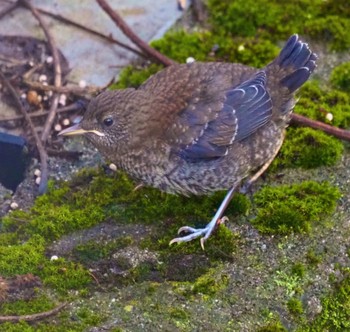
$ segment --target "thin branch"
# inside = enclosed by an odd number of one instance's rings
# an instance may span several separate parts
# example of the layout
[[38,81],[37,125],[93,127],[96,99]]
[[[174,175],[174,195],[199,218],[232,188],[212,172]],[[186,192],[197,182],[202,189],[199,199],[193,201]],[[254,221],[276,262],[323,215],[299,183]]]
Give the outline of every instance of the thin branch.
[[[54,71],[54,87],[61,87],[62,83],[62,72],[60,63],[60,59],[57,46],[55,41],[53,37],[50,32],[46,23],[42,18],[37,9],[33,6],[29,0],[19,0],[19,4],[20,3],[30,10],[39,23],[43,30],[47,40],[53,59]],[[57,107],[58,107],[59,95],[56,93],[53,94],[51,106],[47,117],[41,137],[41,139],[44,143],[46,142],[51,130],[51,128],[55,119]]]
[[350,131],[345,130],[334,126],[329,125],[319,121],[313,120],[299,114],[293,113],[292,116],[292,123],[304,126],[307,126],[312,128],[321,130],[326,133],[334,136],[340,139],[347,140],[345,141],[350,141]]
[[92,29],[86,26],[58,14],[53,13],[49,11],[39,8],[36,9],[43,14],[47,15],[60,21],[69,24],[92,34],[117,45],[126,49],[142,57],[146,57],[146,55],[138,50],[124,43],[119,41],[111,36],[104,35],[104,34],[98,31]]
[[167,66],[174,64],[175,62],[158,51],[151,47],[136,35],[130,28],[120,15],[110,7],[108,3],[104,0],[96,0],[100,6],[110,17],[114,22],[126,36],[146,54],[157,62]]
[[38,151],[40,159],[41,165],[41,179],[39,187],[39,195],[45,192],[47,188],[48,173],[47,154],[45,150],[44,146],[38,135],[31,119],[27,112],[24,108],[18,95],[16,91],[12,85],[0,70],[0,77],[3,82],[12,95],[17,108],[19,109],[29,126],[35,141],[36,147]]
[[56,92],[62,94],[67,94],[72,93],[79,96],[85,96],[86,94],[91,95],[99,93],[103,88],[95,87],[91,87],[81,88],[77,86],[58,86],[58,87],[51,85],[45,85],[39,82],[27,80],[28,79],[24,79],[23,82],[25,84],[31,88],[36,90],[47,91],[51,91]]
[[[57,110],[57,114],[61,113],[65,113],[70,112],[77,110],[81,108],[81,104],[79,103],[72,103],[72,104],[65,107],[63,107]],[[5,118],[0,118],[0,123],[8,122],[11,121],[22,120],[24,117],[24,115],[18,115],[14,116]],[[43,111],[44,110],[40,110],[38,111],[27,113],[30,118],[34,118],[47,116],[47,112]]]
[[67,304],[66,302],[59,305],[53,309],[51,310],[35,314],[28,315],[10,316],[0,316],[0,321],[1,323],[8,322],[17,322],[22,321],[31,322],[39,320],[55,315],[64,308]]
[[18,3],[17,2],[13,2],[15,3],[10,4],[5,8],[1,11],[0,12],[0,19],[11,12],[12,11],[17,7]]

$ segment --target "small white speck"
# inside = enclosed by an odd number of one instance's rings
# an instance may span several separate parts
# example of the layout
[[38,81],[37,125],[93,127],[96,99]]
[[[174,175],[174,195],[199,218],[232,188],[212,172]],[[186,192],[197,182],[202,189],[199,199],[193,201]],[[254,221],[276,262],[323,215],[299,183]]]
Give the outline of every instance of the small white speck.
[[42,82],[47,81],[47,75],[42,74],[42,75],[39,76],[39,82]]
[[87,82],[84,80],[80,80],[78,85],[79,85],[80,88],[85,88],[87,86]]
[[65,106],[66,104],[67,96],[65,94],[61,94],[59,98],[59,103],[60,105]]
[[33,67],[34,66],[34,62],[33,61],[29,61],[28,63],[30,67]]
[[36,177],[40,177],[41,176],[41,172],[40,169],[36,169],[34,170],[34,174]]
[[53,62],[53,57],[52,56],[48,56],[46,59],[46,63],[50,64],[51,63]]
[[52,255],[54,256],[51,256],[50,260],[53,261],[58,260],[58,256],[56,255]]
[[10,208],[13,210],[14,210],[18,209],[19,205],[15,202],[13,202],[10,204]]
[[111,163],[109,166],[109,168],[113,171],[117,171],[117,168],[115,164]]
[[41,181],[41,177],[40,176],[36,178],[35,181],[36,184],[39,185]]
[[333,114],[331,113],[327,113],[326,118],[328,121],[332,121],[333,119]]
[[63,126],[67,126],[70,125],[70,120],[68,118],[64,118],[66,119],[63,119],[62,124]]
[[28,94],[25,93],[21,94],[21,98],[24,99],[28,98],[27,97],[27,95]]
[[240,46],[239,44],[238,51],[241,52],[245,50],[245,48],[243,44],[242,43]]
[[60,124],[56,124],[54,127],[54,129],[57,133],[58,132],[62,130],[62,126]]
[[189,57],[186,59],[186,63],[188,64],[192,63],[196,61],[193,57]]

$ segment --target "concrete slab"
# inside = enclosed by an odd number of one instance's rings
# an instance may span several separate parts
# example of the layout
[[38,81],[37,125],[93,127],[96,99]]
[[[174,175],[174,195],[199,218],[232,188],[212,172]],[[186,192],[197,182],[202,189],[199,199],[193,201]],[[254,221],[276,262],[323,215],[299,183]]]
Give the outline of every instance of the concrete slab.
[[[58,46],[69,62],[71,70],[69,81],[78,82],[83,79],[90,85],[103,86],[119,73],[122,68],[131,62],[135,57],[133,53],[118,46],[110,43],[79,29],[60,22],[47,16],[43,16],[56,40]],[[165,32],[182,14],[175,0],[109,0],[109,4],[120,13],[133,30],[145,41],[161,37]],[[128,44],[132,45],[94,0],[56,0],[52,1],[42,0],[32,0],[33,4],[38,7],[64,16],[106,34],[111,34],[115,38]],[[15,35],[24,35],[44,39],[44,34],[37,22],[27,9],[19,7],[10,14],[0,19],[0,34]],[[0,10],[8,5],[10,1],[0,1]]]

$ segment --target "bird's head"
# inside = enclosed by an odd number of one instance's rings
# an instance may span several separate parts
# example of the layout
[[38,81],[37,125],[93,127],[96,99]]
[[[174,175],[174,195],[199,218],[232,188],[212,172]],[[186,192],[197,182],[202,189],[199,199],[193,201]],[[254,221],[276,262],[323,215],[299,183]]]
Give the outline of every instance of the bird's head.
[[87,137],[101,152],[116,149],[120,145],[127,144],[129,137],[130,118],[135,113],[133,107],[134,103],[132,102],[135,91],[134,89],[125,89],[123,90],[105,91],[91,101],[80,123],[63,130],[58,135],[64,136],[83,135]]

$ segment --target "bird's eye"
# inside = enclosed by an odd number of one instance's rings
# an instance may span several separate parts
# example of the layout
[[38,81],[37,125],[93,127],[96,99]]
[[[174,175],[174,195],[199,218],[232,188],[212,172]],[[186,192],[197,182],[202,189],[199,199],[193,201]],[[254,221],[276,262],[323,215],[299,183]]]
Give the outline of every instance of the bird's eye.
[[104,125],[108,127],[112,125],[113,125],[113,119],[110,117],[108,117],[103,120]]

